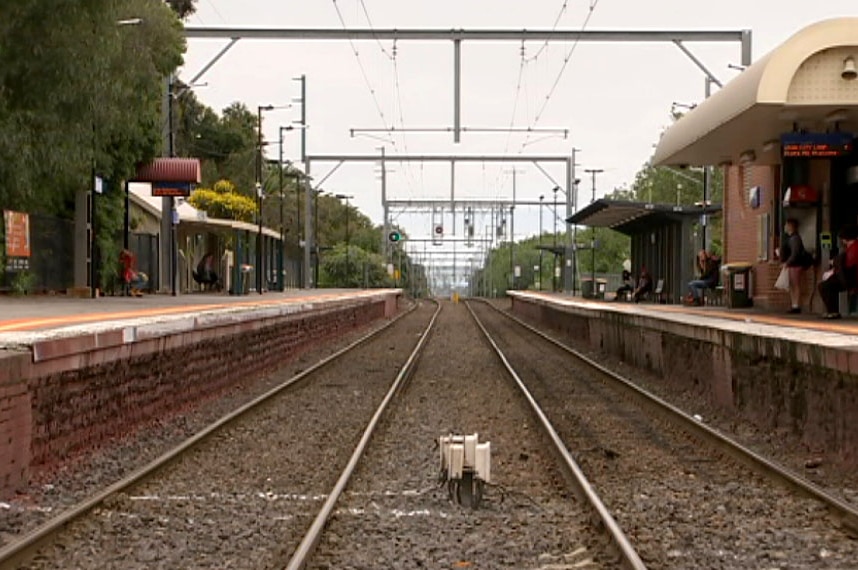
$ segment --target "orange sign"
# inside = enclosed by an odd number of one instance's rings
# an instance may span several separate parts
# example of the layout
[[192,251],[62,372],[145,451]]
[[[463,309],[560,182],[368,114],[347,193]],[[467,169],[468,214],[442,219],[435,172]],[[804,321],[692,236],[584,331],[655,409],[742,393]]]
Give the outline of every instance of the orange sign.
[[31,253],[30,242],[29,217],[27,213],[4,210],[5,236],[5,249],[7,257],[30,257]]

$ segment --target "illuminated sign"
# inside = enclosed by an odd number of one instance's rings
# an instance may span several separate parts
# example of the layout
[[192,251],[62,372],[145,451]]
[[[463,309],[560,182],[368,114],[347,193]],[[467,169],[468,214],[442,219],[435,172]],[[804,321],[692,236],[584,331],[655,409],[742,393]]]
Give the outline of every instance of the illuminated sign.
[[782,135],[781,140],[782,157],[787,158],[833,158],[851,154],[853,150],[853,135],[849,133],[790,133]]
[[191,184],[173,183],[156,183],[152,185],[152,197],[186,197],[190,196],[191,190]]

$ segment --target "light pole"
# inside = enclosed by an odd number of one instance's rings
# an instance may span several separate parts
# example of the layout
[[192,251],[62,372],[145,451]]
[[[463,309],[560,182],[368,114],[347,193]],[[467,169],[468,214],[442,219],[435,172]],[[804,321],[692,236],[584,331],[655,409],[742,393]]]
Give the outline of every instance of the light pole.
[[557,253],[556,249],[557,245],[557,193],[560,187],[556,186],[552,189],[553,195],[553,217],[554,221],[553,226],[553,267],[552,278],[553,292],[557,292]]
[[258,106],[257,131],[256,178],[256,187],[258,207],[258,225],[256,267],[256,285],[258,294],[262,294],[263,275],[263,217],[262,164],[263,139],[262,132],[262,112],[272,110],[276,107],[270,104]]
[[314,276],[316,287],[318,287],[319,279],[320,249],[320,246],[317,238],[319,234],[319,217],[318,200],[320,195],[324,193],[323,189],[320,188],[315,191],[313,207],[314,207],[314,233],[313,248],[315,253]]
[[[91,107],[92,135],[92,149],[88,211],[89,221],[89,269],[90,295],[93,299],[97,297],[97,269],[95,254],[97,250],[96,233],[96,194],[102,193],[102,181],[97,175],[96,159],[97,147],[96,97],[93,93],[90,103]],[[128,250],[129,204],[128,188],[126,184],[125,192],[124,213],[124,230],[123,247]],[[144,22],[141,18],[120,19],[114,22],[117,28],[140,25]],[[98,30],[94,20],[93,25],[93,37],[98,37]],[[99,77],[94,83],[94,88],[98,89],[98,83],[101,79],[99,72]],[[101,72],[101,65],[96,70]]]
[[539,259],[539,290],[542,291],[543,275],[543,262],[544,250],[542,249],[543,235],[543,209],[544,195],[540,195],[539,198],[540,203],[539,210]]
[[353,195],[336,194],[335,197],[338,199],[346,201],[345,239],[346,241],[346,267],[347,285],[349,284],[348,279],[350,276],[350,238],[349,221],[350,207],[349,200],[354,199]]
[[[591,294],[593,299],[597,298],[596,291],[595,271],[596,229],[594,225],[591,229],[591,261],[592,265],[591,270]],[[585,169],[585,173],[591,174],[592,178],[592,194],[591,203],[595,202],[596,198],[596,176],[605,171],[602,169]]]

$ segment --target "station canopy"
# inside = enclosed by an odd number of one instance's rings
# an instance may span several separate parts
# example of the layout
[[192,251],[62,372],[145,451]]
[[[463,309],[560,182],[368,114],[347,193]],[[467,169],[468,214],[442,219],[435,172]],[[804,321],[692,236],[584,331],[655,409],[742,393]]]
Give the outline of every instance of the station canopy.
[[814,132],[827,132],[837,129],[847,132],[858,132],[858,79],[848,71],[858,64],[858,18],[850,17],[823,21],[802,29],[781,45],[757,61],[721,89],[682,117],[664,133],[657,147],[653,160],[654,165],[722,165],[749,162],[760,164],[780,164],[780,135],[799,129]]
[[690,218],[698,217],[705,213],[710,215],[719,213],[721,209],[720,205],[709,205],[705,209],[701,206],[691,206],[660,204],[618,200],[600,199],[593,202],[566,220],[570,224],[584,225],[590,227],[606,227],[628,235],[633,235],[677,222],[686,221]]
[[200,184],[201,174],[200,160],[193,158],[168,158],[156,158],[152,162],[138,166],[134,182],[166,183]]

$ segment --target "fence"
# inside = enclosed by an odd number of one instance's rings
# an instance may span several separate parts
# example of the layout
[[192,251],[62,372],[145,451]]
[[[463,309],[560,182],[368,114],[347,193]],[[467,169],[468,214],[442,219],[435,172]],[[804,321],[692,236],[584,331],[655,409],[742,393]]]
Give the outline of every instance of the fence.
[[[39,214],[29,214],[30,255],[26,264],[26,269],[13,268],[7,259],[4,265],[2,276],[2,288],[7,290],[14,288],[16,283],[26,283],[23,288],[33,291],[54,291],[65,290],[73,285],[74,277],[74,225],[72,221]],[[3,252],[5,253],[5,236],[3,242]]]

